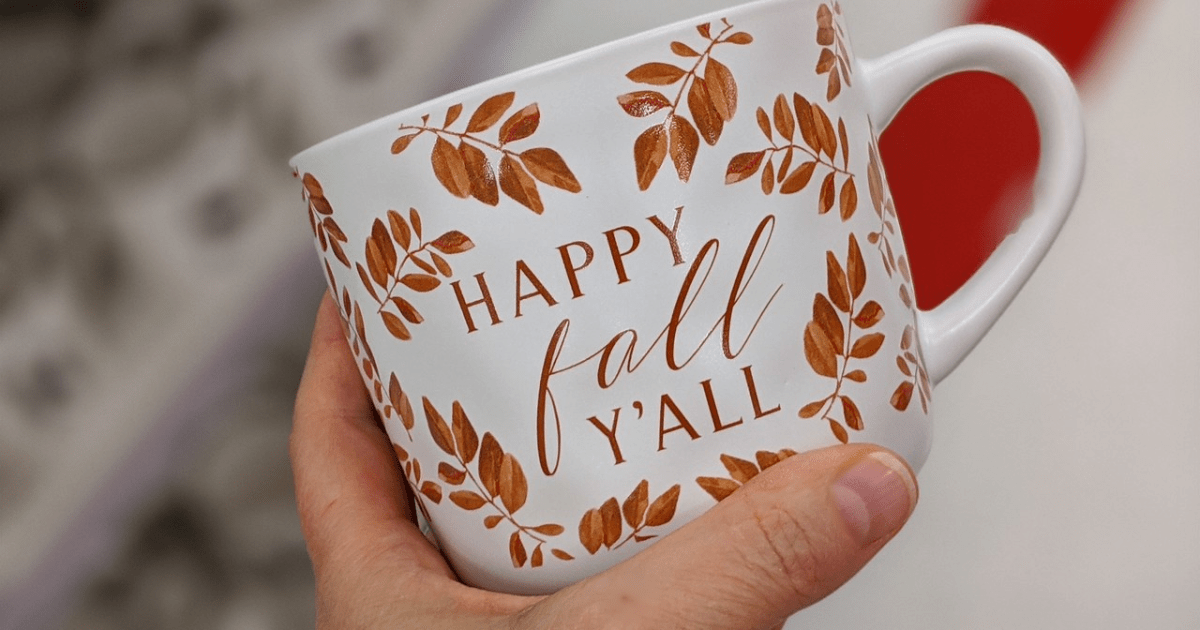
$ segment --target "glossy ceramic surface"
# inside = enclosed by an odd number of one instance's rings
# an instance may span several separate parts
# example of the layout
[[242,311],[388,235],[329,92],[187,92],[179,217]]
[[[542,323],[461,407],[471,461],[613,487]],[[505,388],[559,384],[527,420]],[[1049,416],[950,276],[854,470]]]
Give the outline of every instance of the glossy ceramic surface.
[[[1083,155],[1077,100],[1066,76],[1043,49],[1011,32],[985,27],[958,28],[877,61],[857,61],[837,3],[767,0],[657,30],[485,83],[360,127],[302,153],[293,160],[330,288],[342,306],[348,337],[424,517],[459,575],[471,584],[523,594],[551,591],[611,566],[695,517],[769,466],[798,451],[849,441],[882,443],[919,468],[929,452],[932,388],[986,332],[1045,253],[1078,191]],[[1043,158],[1032,216],[963,290],[933,312],[916,311],[904,248],[877,149],[877,135],[908,96],[929,81],[952,71],[979,68],[1005,74],[1029,95],[1043,131]]]

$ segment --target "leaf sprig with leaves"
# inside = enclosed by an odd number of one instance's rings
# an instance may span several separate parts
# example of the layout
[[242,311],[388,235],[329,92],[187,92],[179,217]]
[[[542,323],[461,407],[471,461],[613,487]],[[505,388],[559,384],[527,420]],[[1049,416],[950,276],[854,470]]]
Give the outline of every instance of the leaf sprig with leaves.
[[[489,98],[482,102],[471,115],[463,131],[455,131],[451,128],[461,117],[463,104],[455,104],[449,108],[440,127],[432,126],[428,115],[424,116],[420,125],[401,125],[399,129],[405,133],[396,139],[391,146],[391,154],[401,154],[420,136],[431,133],[435,138],[430,158],[435,177],[446,190],[458,198],[474,198],[490,206],[498,205],[501,192],[539,215],[545,208],[538,186],[538,182],[572,193],[579,193],[582,187],[571,170],[558,152],[545,146],[518,151],[509,146],[530,137],[539,129],[541,113],[537,103],[531,103],[510,116],[501,124],[495,142],[486,140],[480,135],[496,126],[514,104],[515,93],[507,92]],[[499,177],[488,156],[488,151],[499,156]]]
[[[726,20],[722,20],[723,29],[714,37],[711,22],[697,26],[697,30],[707,44],[701,52],[681,41],[671,42],[671,52],[684,60],[694,60],[689,70],[670,63],[650,62],[635,68],[625,75],[635,83],[654,86],[680,85],[673,99],[658,90],[640,90],[618,96],[618,103],[630,116],[642,118],[666,111],[665,119],[641,133],[635,142],[634,152],[637,181],[641,190],[648,190],[669,154],[681,182],[689,181],[702,139],[711,146],[715,146],[723,133],[725,124],[733,119],[737,108],[738,87],[733,75],[727,66],[713,57],[714,47],[723,44],[746,45],[754,42],[751,34],[741,31],[730,34],[734,27]],[[685,93],[691,120],[680,112]]]
[[923,412],[927,414],[929,402],[931,398],[931,383],[923,361],[920,356],[920,350],[916,343],[916,336],[914,327],[910,325],[906,327],[901,339],[900,354],[896,360],[899,371],[909,379],[901,383],[894,392],[890,402],[895,409],[902,412],[908,409],[915,390],[918,395]]
[[714,499],[719,502],[725,499],[762,472],[784,460],[796,455],[796,451],[789,449],[784,449],[778,452],[760,451],[756,453],[754,462],[723,454],[720,458],[731,478],[713,477],[700,477],[696,479],[698,485]]
[[[510,453],[505,452],[491,432],[485,433],[481,440],[460,403],[453,402],[451,424],[447,423],[428,398],[423,398],[423,408],[431,435],[438,448],[455,459],[454,463],[441,462],[438,467],[438,477],[450,487],[463,487],[468,481],[473,489],[461,489],[450,492],[448,499],[458,507],[472,512],[489,505],[495,513],[484,518],[484,526],[490,530],[507,521],[513,529],[509,539],[509,552],[514,568],[541,567],[545,561],[543,549],[549,538],[562,534],[566,529],[559,524],[549,523],[533,526],[524,525],[517,520],[517,512],[525,505],[528,498],[528,482],[519,461]],[[573,555],[552,546],[550,553],[561,561],[573,560]],[[526,538],[534,545],[532,552],[528,551]],[[473,462],[477,472],[471,471]]]
[[[858,193],[854,174],[849,171],[849,142],[845,122],[839,116],[836,127],[821,106],[811,102],[798,93],[794,93],[790,103],[783,93],[775,98],[772,117],[760,106],[757,111],[758,125],[772,146],[762,150],[737,154],[728,164],[725,181],[728,186],[744,181],[761,172],[760,180],[763,194],[771,195],[777,188],[781,194],[796,194],[806,189],[818,171],[828,171],[822,182],[818,209],[820,214],[826,214],[839,202],[841,219],[846,222],[854,215],[858,205]],[[836,183],[839,177],[845,177],[839,189]],[[782,155],[777,167],[774,159]],[[782,140],[776,141],[776,131]],[[797,141],[797,131],[803,144]],[[840,155],[841,166],[835,159]]]
[[[858,303],[867,282],[866,267],[856,237],[850,234],[845,268],[831,251],[827,252],[827,294],[818,293],[814,299],[813,318],[804,330],[804,346],[806,358],[810,366],[818,375],[836,380],[833,392],[824,398],[804,406],[798,415],[805,419],[818,417],[829,422],[832,431],[840,442],[847,443],[849,439],[846,427],[858,431],[864,430],[863,417],[858,407],[844,390],[846,382],[865,383],[868,377],[862,369],[850,370],[851,361],[870,358],[877,354],[885,341],[884,333],[871,333],[856,337],[856,331],[866,331],[876,326],[885,317],[881,305],[872,300],[858,308]],[[840,422],[833,415],[839,403],[842,411]]]
[[845,43],[846,34],[839,20],[842,14],[840,2],[834,2],[832,10],[828,4],[821,4],[818,9],[817,18],[818,27],[816,39],[818,44],[823,47],[816,68],[817,74],[828,74],[827,101],[831,102],[840,94],[843,83],[848,86],[852,85],[851,79],[852,73],[850,61],[851,57]]
[[[579,539],[590,555],[596,554],[602,546],[609,550],[616,550],[631,541],[639,543],[655,539],[659,534],[645,533],[645,529],[665,525],[674,518],[681,489],[679,484],[674,485],[651,502],[649,498],[649,482],[643,479],[620,505],[615,497],[611,497],[598,508],[589,509],[583,516],[579,525]],[[626,535],[623,528],[627,525],[631,531]]]
[[[310,173],[305,173],[301,178],[303,186],[303,198],[307,205],[311,228],[319,243],[322,252],[326,252],[332,249],[334,256],[346,267],[350,266],[349,260],[343,249],[343,244],[347,242],[348,238],[332,216],[333,208],[324,194],[322,186],[315,176]],[[298,172],[293,172],[293,176],[299,176]]]
[[[421,217],[417,209],[411,208],[407,219],[395,210],[388,210],[386,226],[382,219],[376,219],[365,245],[366,268],[360,262],[355,265],[362,284],[378,305],[377,313],[393,337],[406,342],[413,337],[408,327],[423,324],[424,318],[414,304],[396,293],[402,288],[419,293],[428,293],[440,287],[443,282],[439,275],[447,279],[453,277],[453,270],[445,256],[458,255],[475,247],[473,241],[463,233],[455,230],[449,231],[428,242],[424,241]],[[409,262],[419,270],[405,273]]]

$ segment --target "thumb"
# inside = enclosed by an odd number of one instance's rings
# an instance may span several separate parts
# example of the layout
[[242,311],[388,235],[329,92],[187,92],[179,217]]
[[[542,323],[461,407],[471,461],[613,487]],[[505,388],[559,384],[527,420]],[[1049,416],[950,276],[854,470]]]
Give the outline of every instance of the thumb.
[[579,623],[578,627],[687,628],[693,630],[774,629],[793,613],[816,602],[837,589],[862,568],[905,523],[917,500],[917,488],[911,470],[896,456],[875,446],[856,445],[835,447],[793,456],[769,468],[703,515],[622,564],[540,602],[528,613],[545,621],[545,628]]

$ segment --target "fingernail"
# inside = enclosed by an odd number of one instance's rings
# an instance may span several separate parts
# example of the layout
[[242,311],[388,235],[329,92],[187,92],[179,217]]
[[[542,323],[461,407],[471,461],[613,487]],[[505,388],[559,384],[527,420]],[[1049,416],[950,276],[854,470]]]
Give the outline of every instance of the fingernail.
[[882,452],[874,452],[848,471],[834,484],[832,492],[848,528],[863,546],[868,546],[898,530],[908,518],[915,503],[917,489],[907,467],[893,455]]

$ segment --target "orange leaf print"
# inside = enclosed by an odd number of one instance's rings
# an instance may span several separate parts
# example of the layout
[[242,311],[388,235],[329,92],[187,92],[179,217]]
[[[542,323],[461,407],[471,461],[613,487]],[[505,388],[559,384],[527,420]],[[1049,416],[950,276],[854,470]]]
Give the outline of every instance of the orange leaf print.
[[400,297],[393,297],[391,301],[396,307],[401,316],[410,323],[416,325],[423,323],[424,319],[417,309],[408,301]]
[[550,536],[554,536],[561,535],[566,530],[563,526],[556,524],[546,524],[531,528],[537,533]]
[[785,96],[780,93],[776,98],[774,106],[774,117],[775,127],[784,138],[790,141],[794,138],[796,122]]
[[669,124],[669,149],[672,160],[676,168],[679,179],[684,182],[689,181],[692,170],[700,144],[700,138],[696,130],[688,120],[680,116],[670,116],[668,120]]
[[591,555],[595,555],[604,544],[604,522],[599,510],[591,509],[586,512],[582,518],[579,525],[579,537],[580,541]]
[[843,416],[848,427],[854,430],[861,431],[864,429],[864,422],[860,410],[850,398],[843,396],[841,399],[843,410]]
[[393,155],[398,155],[408,148],[412,141],[420,135],[419,132],[398,137],[391,146],[390,150]]
[[480,447],[478,468],[481,483],[489,496],[495,497],[499,493],[502,462],[504,455],[503,451],[494,436],[489,432],[484,435]]
[[782,184],[780,190],[781,194],[794,194],[799,192],[805,188],[811,180],[816,170],[817,162],[810,161],[803,164],[792,173]]
[[857,298],[862,294],[867,280],[866,273],[865,262],[861,253],[856,237],[850,233],[849,239],[846,273],[852,297]]
[[432,241],[431,245],[440,252],[448,255],[459,254],[474,249],[474,242],[464,234],[456,230],[453,230],[445,233]]
[[794,107],[803,139],[810,149],[819,152],[822,148],[814,106],[804,97],[798,93],[793,94]]
[[760,471],[754,463],[728,455],[720,455],[721,462],[734,480],[742,484],[746,483],[756,476]]
[[695,77],[693,81],[687,99],[688,107],[697,128],[702,138],[711,146],[715,146],[723,132],[724,120],[715,105],[706,82],[703,78]]
[[411,340],[411,334],[404,322],[398,317],[390,313],[385,311],[381,315],[387,329],[396,338],[404,341]]
[[839,310],[845,313],[850,313],[850,294],[847,285],[846,275],[840,263],[832,252],[827,252],[827,286],[830,300]]
[[442,498],[442,491],[441,487],[434,483],[426,480],[422,485],[419,492],[431,501],[436,504],[440,503]]
[[438,137],[435,141],[431,159],[435,175],[444,188],[453,195],[460,198],[468,198],[471,193],[471,184],[462,155],[455,147],[443,138]]
[[459,148],[470,188],[470,195],[476,199],[490,206],[496,206],[499,202],[499,188],[494,171],[484,152],[480,149],[464,141],[460,144]]
[[535,181],[518,161],[507,154],[501,160],[500,171],[500,186],[506,195],[537,214],[542,214],[545,210]]
[[837,62],[837,58],[831,49],[827,48],[823,48],[820,54],[817,65],[815,69],[816,73],[823,74],[827,72],[835,66]]
[[898,386],[891,399],[890,404],[899,411],[905,411],[909,407],[915,388],[913,383],[909,381],[905,381]]
[[836,378],[838,364],[837,357],[839,350],[834,346],[821,328],[811,321],[806,327],[804,337],[804,345],[806,358],[809,364],[817,374],[830,378]]
[[411,232],[408,224],[402,216],[396,210],[389,210],[387,214],[392,235],[397,244],[404,250],[408,251],[411,241]]
[[644,131],[638,138],[634,147],[635,163],[639,188],[644,191],[649,188],[661,167],[666,157],[668,149],[668,135],[664,125],[656,125]]
[[727,168],[725,183],[730,184],[739,182],[749,178],[758,172],[766,155],[766,151],[760,151],[737,154],[730,162]]
[[731,495],[741,487],[736,481],[728,479],[708,477],[699,477],[697,480],[698,485],[717,501],[721,501]]
[[417,292],[429,292],[434,290],[440,286],[441,280],[431,275],[417,274],[408,274],[400,278],[400,283]]
[[854,318],[854,324],[862,329],[870,329],[879,323],[883,318],[884,312],[879,303],[872,300],[866,304]]
[[505,452],[501,460],[498,494],[503,504],[510,513],[514,513],[524,506],[528,495],[528,489],[527,480],[519,463],[511,454]]
[[471,511],[478,510],[488,503],[483,497],[476,493],[471,491],[456,491],[450,493],[449,498],[454,504],[463,509]]
[[375,244],[379,252],[382,256],[382,262],[388,276],[394,274],[397,268],[398,261],[397,254],[390,235],[387,229],[380,219],[375,219],[372,226],[371,239]]
[[848,221],[853,215],[857,209],[858,201],[857,189],[853,179],[848,177],[841,188],[840,197],[840,215],[843,221]]
[[653,114],[658,111],[672,106],[671,101],[664,95],[656,91],[636,91],[618,97],[618,102],[629,115],[636,117],[645,117]]
[[673,84],[684,78],[688,73],[684,70],[672,64],[657,62],[650,62],[637,67],[626,74],[627,78],[637,83],[665,86]]
[[520,157],[523,164],[536,179],[551,186],[574,193],[582,192],[580,184],[561,156],[554,150],[547,148],[534,148],[521,153]]
[[515,92],[507,92],[486,99],[474,112],[467,126],[467,133],[479,133],[485,131],[495,125],[503,116],[512,105],[515,99]]
[[826,96],[828,101],[832,101],[840,94],[841,88],[841,78],[839,72],[834,71],[829,73]]
[[849,441],[849,436],[847,431],[841,424],[834,420],[830,419],[829,422],[831,429],[837,439],[843,444],[847,444]]
[[646,526],[651,527],[661,526],[671,521],[675,514],[681,490],[680,485],[676,484],[663,494],[658,497],[650,506],[647,512],[646,519]]
[[683,42],[673,41],[670,45],[672,52],[677,55],[683,57],[700,57],[701,54]]
[[769,141],[773,141],[774,139],[773,132],[771,126],[771,119],[763,108],[759,107],[756,111],[756,118],[760,129]]
[[457,452],[464,462],[470,463],[474,458],[478,450],[479,444],[478,436],[465,411],[458,401],[454,401],[452,409],[452,429],[453,441],[457,448]]
[[365,248],[365,255],[369,272],[371,277],[380,287],[387,287],[387,282],[391,274],[387,262],[387,258],[381,250],[378,242],[373,238],[368,238]]
[[775,170],[773,162],[768,161],[763,169],[761,179],[761,187],[765,195],[769,195],[773,192],[775,184]]
[[753,37],[749,33],[743,32],[738,32],[729,36],[725,41],[739,45],[748,45],[754,41]]
[[622,529],[622,519],[618,501],[614,498],[609,498],[601,507],[599,511],[604,529],[604,543],[606,547],[610,548],[620,540]]
[[514,114],[501,126],[499,137],[501,146],[527,138],[535,133],[540,123],[540,111],[537,104],[533,103]]
[[453,432],[428,398],[423,398],[422,401],[425,415],[427,419],[428,427],[436,445],[443,451],[450,455],[456,455]]
[[466,479],[466,472],[442,461],[438,467],[438,477],[448,484],[455,486],[462,485]]
[[648,491],[649,485],[647,480],[642,480],[625,501],[622,506],[622,511],[626,522],[632,529],[638,529],[642,523],[649,505],[649,496]]
[[819,210],[820,214],[827,214],[833,207],[836,199],[835,186],[836,182],[835,178],[835,174],[831,172],[826,177],[823,182],[820,193]]
[[880,333],[875,333],[865,336],[858,340],[854,345],[851,352],[851,357],[859,359],[864,359],[872,357],[879,351],[884,341],[884,335]]
[[818,402],[811,403],[803,407],[799,413],[799,417],[803,419],[809,419],[817,416],[824,409],[828,399],[817,401]]
[[726,122],[731,121],[736,113],[738,90],[736,82],[729,68],[714,58],[710,56],[706,64],[704,80],[714,108],[722,120]]
[[824,294],[818,294],[814,299],[813,314],[813,320],[829,340],[837,355],[841,355],[845,340],[846,332],[840,317],[828,299]]
[[305,190],[310,197],[324,198],[323,187],[312,173],[305,173],[301,179],[302,184]]

